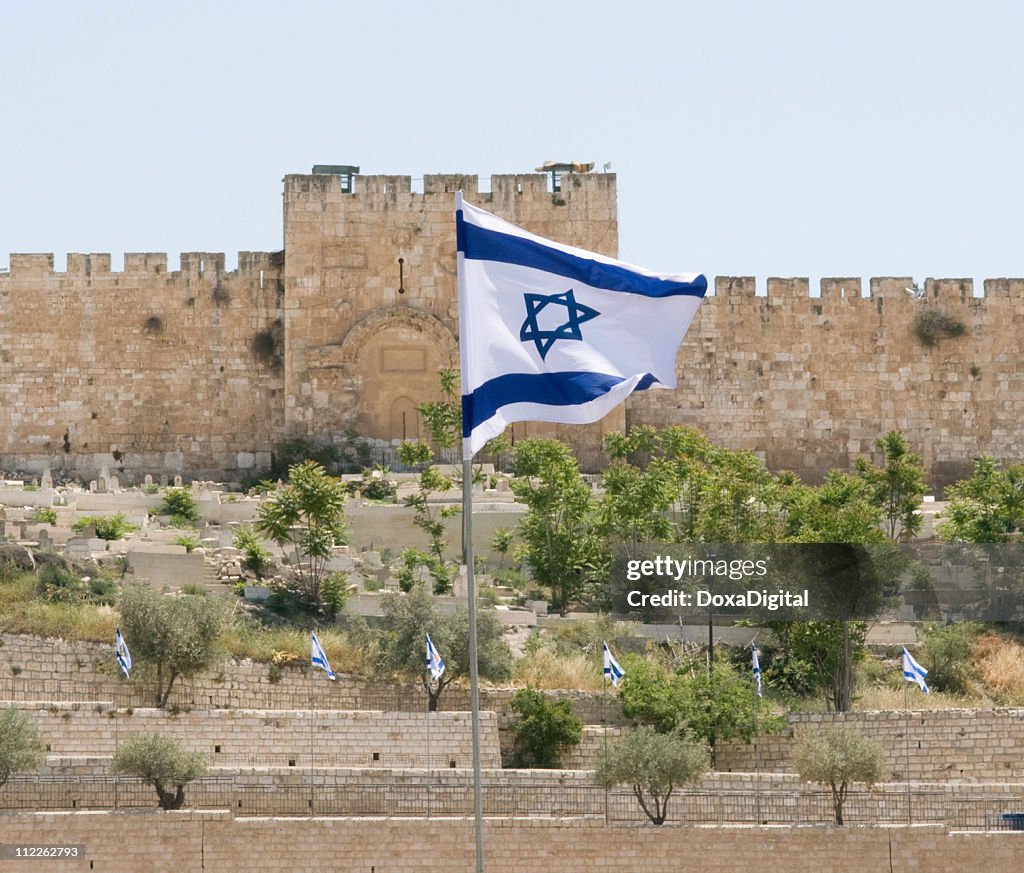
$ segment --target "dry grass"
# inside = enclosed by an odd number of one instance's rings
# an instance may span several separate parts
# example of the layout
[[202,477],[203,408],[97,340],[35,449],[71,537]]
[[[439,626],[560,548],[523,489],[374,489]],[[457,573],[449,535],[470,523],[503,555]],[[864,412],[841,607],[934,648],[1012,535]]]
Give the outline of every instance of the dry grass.
[[90,641],[109,642],[113,639],[117,620],[115,612],[109,607],[80,603],[50,603],[35,599],[36,580],[34,574],[25,573],[7,577],[0,585],[0,631],[11,633],[32,635],[47,638],[60,638],[71,641]]
[[987,694],[994,700],[1002,705],[1018,705],[1024,702],[1024,648],[1019,643],[1001,638],[993,634],[985,634],[978,638],[974,655],[978,678]]
[[933,691],[925,695],[918,687],[908,682],[906,690],[878,686],[856,691],[853,711],[901,711],[909,707],[911,711],[928,710],[967,709],[985,705],[984,701],[975,698]]
[[603,675],[600,663],[592,657],[580,653],[567,655],[558,654],[551,649],[545,647],[519,660],[516,665],[513,680],[516,685],[528,686],[541,690],[574,690],[601,691],[603,686]]
[[[294,628],[264,628],[251,624],[239,624],[231,625],[222,635],[221,642],[231,656],[281,665],[294,662],[308,662],[310,655],[310,635],[308,631]],[[365,649],[356,646],[340,631],[326,629],[317,631],[317,636],[332,665],[344,664],[344,673],[365,673],[369,669]]]

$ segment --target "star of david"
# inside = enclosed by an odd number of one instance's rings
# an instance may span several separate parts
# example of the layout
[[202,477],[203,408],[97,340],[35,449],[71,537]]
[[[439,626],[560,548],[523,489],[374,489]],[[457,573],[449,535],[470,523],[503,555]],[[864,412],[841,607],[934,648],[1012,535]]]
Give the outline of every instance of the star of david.
[[[521,341],[533,341],[543,361],[555,342],[562,340],[582,340],[580,325],[602,314],[591,307],[576,303],[572,289],[560,294],[545,295],[530,293],[524,294],[527,316],[521,327],[520,336]],[[538,325],[537,317],[547,306],[563,306],[566,311],[566,320],[555,328],[545,330]]]

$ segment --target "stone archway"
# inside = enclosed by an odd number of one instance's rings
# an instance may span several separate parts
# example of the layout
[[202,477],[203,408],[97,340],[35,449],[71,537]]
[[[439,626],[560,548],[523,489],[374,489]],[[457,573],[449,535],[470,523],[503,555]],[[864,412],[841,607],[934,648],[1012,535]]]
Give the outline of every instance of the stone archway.
[[438,380],[439,370],[457,365],[457,340],[447,326],[430,313],[404,306],[370,315],[356,323],[345,336],[339,350],[353,393],[355,430],[363,437],[393,441],[424,436],[417,408],[421,403],[441,399]]

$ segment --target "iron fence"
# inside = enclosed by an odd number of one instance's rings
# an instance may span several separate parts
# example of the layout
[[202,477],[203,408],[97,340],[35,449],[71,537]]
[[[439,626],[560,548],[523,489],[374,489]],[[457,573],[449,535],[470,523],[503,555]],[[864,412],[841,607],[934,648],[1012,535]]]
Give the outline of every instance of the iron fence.
[[[341,774],[297,771],[294,775],[272,777],[273,782],[234,775],[207,776],[190,784],[185,794],[187,807],[230,809],[236,816],[464,817],[473,815],[473,788],[469,777],[432,780],[390,777],[373,781]],[[955,830],[1024,830],[1024,794],[958,796],[953,792],[885,790],[849,793],[844,810],[844,823],[853,826],[913,824],[939,824]],[[669,803],[666,824],[681,826],[742,824],[766,825],[831,824],[834,820],[832,797],[828,791],[713,791],[689,789],[675,792]],[[588,785],[520,784],[506,780],[486,779],[482,786],[484,814],[490,817],[588,817],[604,819],[609,826],[637,826],[647,821],[633,793],[623,789],[608,791]],[[157,806],[155,790],[138,778],[106,776],[14,776],[0,792],[0,810],[36,810],[153,808]]]

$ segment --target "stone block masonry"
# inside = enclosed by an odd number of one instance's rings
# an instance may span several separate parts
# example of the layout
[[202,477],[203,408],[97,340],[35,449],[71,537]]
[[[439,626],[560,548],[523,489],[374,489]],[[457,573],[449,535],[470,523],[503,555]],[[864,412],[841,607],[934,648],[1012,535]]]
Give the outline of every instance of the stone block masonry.
[[[0,815],[0,844],[79,844],[85,846],[85,860],[10,864],[11,873],[24,869],[42,873],[94,870],[100,873],[123,873],[167,869],[188,873],[202,870],[288,873],[298,870],[340,870],[376,873],[421,873],[425,870],[472,870],[474,859],[473,819],[335,818],[233,818],[228,811],[123,812],[85,812]],[[489,819],[485,822],[485,869],[513,873],[548,873],[552,870],[648,873],[719,870],[756,870],[760,873],[819,873],[824,870],[864,873],[984,869],[990,873],[1017,873],[1024,844],[1024,832],[973,833],[951,832],[937,825],[896,828],[768,827],[607,827],[601,819]]]
[[[354,711],[212,710],[173,713],[157,709],[111,710],[98,706],[53,703],[47,706],[18,704],[33,716],[50,754],[61,756],[110,755],[131,736],[156,732],[176,739],[189,749],[204,752],[213,766],[300,767],[316,766],[402,768],[427,767],[428,748],[432,767],[471,768],[471,730],[469,713],[381,712]],[[485,768],[501,768],[497,724],[494,713],[481,713],[481,762]]]
[[180,270],[169,272],[166,254],[125,254],[124,272],[111,272],[109,255],[69,255],[66,272],[54,272],[52,255],[12,255],[9,273],[0,274],[0,458],[0,469],[70,469],[89,479],[103,466],[141,478],[145,474],[237,475],[254,466],[257,452],[267,465],[283,414],[283,255],[245,251],[235,272],[225,272],[223,254],[182,253]]
[[[611,174],[567,174],[558,194],[548,192],[546,175],[492,175],[486,194],[475,175],[428,175],[415,193],[409,175],[356,176],[350,189],[332,175],[287,175],[284,180],[284,252],[240,254],[238,271],[225,272],[223,254],[185,253],[178,271],[169,271],[166,254],[126,254],[124,272],[111,272],[109,254],[71,254],[65,272],[55,272],[52,254],[12,254],[0,288],[0,469],[67,469],[89,478],[105,463],[131,483],[149,472],[238,480],[268,465],[275,444],[291,436],[338,443],[350,432],[389,442],[423,435],[416,406],[439,397],[437,370],[458,362],[453,192],[539,234],[604,254],[617,255],[616,177]],[[728,448],[754,451],[774,470],[790,469],[813,481],[874,451],[874,439],[900,428],[924,460],[931,487],[937,491],[968,472],[972,458],[984,452],[1007,462],[1024,458],[1024,376],[1021,371],[1024,279],[985,279],[983,297],[976,297],[970,279],[928,279],[921,297],[909,295],[910,277],[872,278],[865,297],[860,278],[823,278],[819,297],[810,297],[808,279],[769,278],[762,297],[753,278],[719,276],[680,350],[678,390],[641,392],[594,426],[568,427],[523,423],[513,426],[513,437],[558,436],[572,442],[586,470],[602,467],[601,437],[630,425],[694,425]],[[923,313],[945,317],[964,331],[925,344],[914,330]]]

